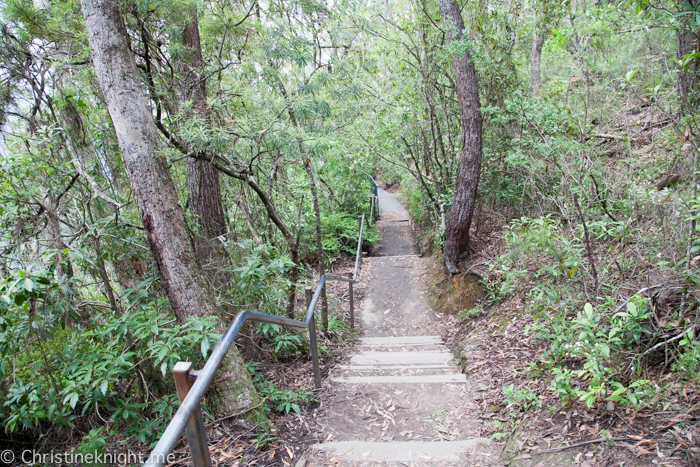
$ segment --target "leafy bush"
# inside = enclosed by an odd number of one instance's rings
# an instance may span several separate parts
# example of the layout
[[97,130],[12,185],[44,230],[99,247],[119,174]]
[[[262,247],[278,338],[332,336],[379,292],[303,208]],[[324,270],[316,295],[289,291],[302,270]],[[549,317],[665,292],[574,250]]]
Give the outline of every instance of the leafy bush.
[[301,409],[299,404],[312,402],[316,401],[313,395],[313,391],[300,390],[300,391],[278,389],[274,383],[263,378],[257,371],[259,364],[258,362],[248,362],[247,367],[252,377],[253,382],[258,392],[265,400],[264,407],[266,411],[270,411],[267,401],[271,402],[276,411],[282,413],[287,414],[291,411],[297,413],[301,413]]
[[[0,353],[2,371],[13,368],[13,378],[7,381],[7,392],[0,396],[3,408],[2,413],[7,431],[43,430],[43,426],[73,427],[81,420],[90,424],[92,413],[113,420],[114,426],[129,436],[134,435],[142,442],[151,441],[163,431],[163,422],[171,416],[177,403],[170,379],[165,377],[179,360],[204,361],[220,336],[214,332],[216,319],[193,317],[179,325],[167,311],[164,299],[157,299],[141,289],[131,294],[132,306],[121,315],[102,313],[99,318],[83,320],[71,310],[72,291],[53,278],[51,271],[36,270],[17,271],[0,284],[0,306],[2,310]],[[74,321],[71,327],[65,325],[67,320]],[[148,384],[149,388],[141,387],[140,382]]]
[[525,412],[532,408],[541,408],[541,403],[538,397],[531,388],[527,387],[517,388],[513,383],[508,386],[503,386],[502,391],[505,396],[504,401],[510,406],[516,406],[519,411]]
[[[356,255],[359,230],[358,218],[346,213],[329,213],[322,216],[322,242],[324,251],[327,256],[331,258],[338,258],[342,256],[352,256]],[[363,246],[369,246],[377,244],[380,239],[380,234],[376,226],[369,227],[366,221],[363,231]]]

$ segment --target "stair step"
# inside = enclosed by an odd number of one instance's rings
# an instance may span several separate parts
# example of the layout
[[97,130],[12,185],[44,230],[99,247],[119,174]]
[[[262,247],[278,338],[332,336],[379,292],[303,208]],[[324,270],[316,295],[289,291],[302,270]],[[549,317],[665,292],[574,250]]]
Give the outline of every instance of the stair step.
[[428,369],[449,369],[454,371],[457,368],[453,365],[447,364],[417,364],[415,365],[404,365],[382,366],[381,368],[376,365],[337,365],[336,368],[343,370],[359,371],[370,370],[392,371]]
[[357,349],[357,353],[372,352],[397,352],[401,351],[406,352],[445,352],[449,350],[442,344],[427,344],[423,345],[405,345],[387,346],[365,345],[360,345]]
[[360,339],[360,343],[364,345],[377,345],[382,346],[405,345],[419,345],[442,344],[442,340],[440,336],[388,336],[384,337],[365,337]]
[[458,373],[455,368],[444,367],[446,368],[435,368],[411,370],[390,370],[382,368],[380,369],[360,370],[356,371],[352,370],[348,370],[333,373],[333,375],[341,378],[350,377],[388,376],[432,376],[453,375]]
[[400,384],[404,383],[413,384],[451,383],[466,383],[466,375],[458,373],[452,374],[434,375],[411,375],[407,376],[399,375],[354,376],[340,377],[330,377],[333,382],[356,384],[372,384],[377,383]]
[[467,440],[431,442],[412,441],[406,442],[382,442],[344,441],[323,443],[315,446],[316,450],[322,452],[332,452],[340,460],[365,461],[406,462],[426,460],[437,461],[460,461],[460,454],[475,453],[480,446],[492,443],[490,439],[482,438],[465,439]]
[[407,352],[403,351],[393,352],[364,352],[351,356],[351,363],[359,365],[385,365],[418,364],[449,364],[454,361],[454,357],[452,353],[446,350],[446,351]]

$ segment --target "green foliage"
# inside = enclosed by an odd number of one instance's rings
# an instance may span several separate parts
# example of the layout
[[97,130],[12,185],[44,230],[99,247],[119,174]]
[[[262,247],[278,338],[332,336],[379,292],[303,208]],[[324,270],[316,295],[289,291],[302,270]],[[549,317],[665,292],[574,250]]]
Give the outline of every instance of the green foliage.
[[[510,406],[515,406],[519,412],[525,412],[533,408],[539,409],[541,407],[541,403],[538,397],[530,387],[515,387],[513,383],[502,388],[502,391],[505,396],[504,402]],[[513,417],[517,415],[512,412]]]
[[685,349],[680,354],[673,364],[672,370],[676,372],[684,379],[688,381],[697,382],[700,376],[700,343],[697,341],[693,341],[686,343]]
[[[18,270],[15,275],[6,278],[1,287],[0,303],[3,303],[1,360],[5,371],[12,360],[13,377],[2,400],[6,432],[39,429],[45,424],[71,427],[98,409],[103,417],[108,417],[129,436],[135,435],[140,442],[149,442],[159,435],[178,404],[174,395],[161,395],[145,399],[134,390],[134,372],[148,375],[151,384],[170,382],[166,376],[177,361],[186,360],[200,362],[207,358],[212,346],[220,338],[214,331],[216,320],[212,318],[191,318],[180,326],[163,309],[163,302],[139,291],[133,294],[133,306],[122,315],[108,315],[67,326],[65,321],[73,315],[67,313],[72,295],[71,289],[64,290],[39,270],[33,270],[32,274]],[[30,342],[20,349],[16,342]]]
[[483,306],[480,303],[473,308],[460,310],[458,313],[459,318],[463,320],[468,320],[472,318],[477,317],[483,314],[484,312]]
[[234,270],[237,274],[238,278],[237,284],[243,299],[248,303],[276,303],[278,297],[284,294],[289,285],[283,278],[287,275],[293,264],[289,258],[278,255],[275,249],[267,245],[261,245],[252,250],[246,260],[246,264]]
[[267,403],[270,402],[275,411],[286,414],[292,411],[298,414],[301,413],[301,409],[300,404],[311,403],[317,401],[313,396],[313,391],[300,390],[300,391],[278,389],[273,382],[265,380],[257,371],[258,363],[248,363],[247,367],[252,376],[256,388],[261,396],[265,399],[265,403],[264,407],[267,412],[271,410]]
[[292,355],[302,349],[304,341],[300,335],[288,332],[283,332],[286,330],[279,325],[268,323],[258,323],[258,328],[257,333],[265,338],[273,350],[275,358],[277,358],[282,355]]
[[[324,251],[331,259],[350,256],[356,255],[359,231],[358,218],[346,213],[329,213],[322,217],[322,242]],[[380,233],[376,226],[369,227],[366,223],[363,232],[363,245],[368,246],[374,245],[378,243],[380,239]]]
[[262,387],[260,394],[272,403],[276,411],[286,414],[292,411],[298,414],[302,412],[299,404],[303,403],[315,402],[312,391],[303,391],[283,390],[277,389],[272,382],[267,382],[267,385]]

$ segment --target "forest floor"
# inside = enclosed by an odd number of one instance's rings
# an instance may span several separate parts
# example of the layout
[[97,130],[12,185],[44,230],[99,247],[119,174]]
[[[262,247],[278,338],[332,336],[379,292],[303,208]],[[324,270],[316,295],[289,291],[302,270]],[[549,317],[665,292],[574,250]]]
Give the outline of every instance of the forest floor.
[[[663,402],[663,410],[644,408],[637,410],[602,401],[589,408],[583,403],[576,401],[564,404],[548,389],[551,378],[538,372],[534,364],[545,349],[544,342],[536,340],[526,329],[534,323],[535,317],[526,312],[526,299],[524,291],[492,306],[485,306],[482,314],[465,319],[458,317],[457,312],[479,302],[479,293],[464,297],[464,289],[473,289],[474,284],[489,278],[488,267],[480,266],[504,252],[500,224],[482,224],[479,233],[473,237],[473,248],[469,263],[474,267],[475,276],[447,279],[443,268],[436,259],[432,270],[431,297],[435,307],[447,312],[441,326],[443,339],[459,357],[464,374],[481,384],[475,400],[479,418],[486,421],[485,435],[504,442],[502,457],[505,466],[520,467],[545,465],[598,466],[672,466],[699,465],[691,459],[697,457],[699,437],[695,425],[700,417],[700,393],[696,385],[673,381],[649,406],[658,408],[658,401]],[[525,401],[509,399],[504,388],[530,388],[537,397],[526,409]]]

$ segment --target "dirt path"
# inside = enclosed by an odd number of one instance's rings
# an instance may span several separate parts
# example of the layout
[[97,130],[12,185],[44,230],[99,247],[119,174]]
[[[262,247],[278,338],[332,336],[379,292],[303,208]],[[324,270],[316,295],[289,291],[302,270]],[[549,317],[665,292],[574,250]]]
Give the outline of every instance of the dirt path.
[[436,466],[501,465],[498,447],[489,439],[480,437],[482,421],[477,418],[473,396],[473,384],[455,367],[453,354],[444,345],[439,335],[438,324],[442,316],[431,309],[425,297],[427,280],[427,260],[416,256],[413,233],[406,211],[394,196],[379,189],[380,216],[378,224],[384,238],[377,255],[364,261],[360,279],[368,287],[358,321],[363,336],[353,354],[335,368],[325,383],[325,389],[316,418],[319,442],[309,461],[308,466],[338,465],[343,466]]

